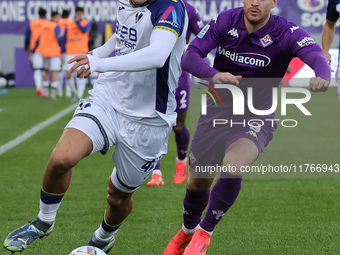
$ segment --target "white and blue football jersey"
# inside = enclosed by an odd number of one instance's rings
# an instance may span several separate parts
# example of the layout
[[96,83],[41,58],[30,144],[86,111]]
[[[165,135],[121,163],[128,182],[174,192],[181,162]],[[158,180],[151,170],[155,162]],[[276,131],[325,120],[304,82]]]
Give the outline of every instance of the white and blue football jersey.
[[151,118],[160,117],[166,121],[169,125],[175,125],[176,119],[176,115],[175,111],[176,107],[175,92],[177,88],[178,80],[181,73],[181,62],[185,47],[185,40],[188,21],[184,3],[180,0],[154,0],[149,1],[143,6],[135,6],[127,0],[118,0],[118,11],[116,27],[116,43],[115,52],[117,56],[128,54],[141,49],[150,45],[150,40],[151,34],[154,29],[161,29],[169,31],[175,34],[178,38],[174,47],[163,67],[156,69],[134,72],[109,72],[100,74],[92,93],[100,93],[105,99],[110,101],[112,107],[123,114],[134,117],[141,118]]

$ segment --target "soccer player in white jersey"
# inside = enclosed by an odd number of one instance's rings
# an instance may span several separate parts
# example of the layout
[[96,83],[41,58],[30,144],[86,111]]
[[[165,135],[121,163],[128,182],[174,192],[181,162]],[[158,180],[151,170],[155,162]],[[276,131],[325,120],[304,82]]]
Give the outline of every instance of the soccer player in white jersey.
[[[102,222],[88,243],[108,253],[115,243],[114,235],[124,220],[131,212],[133,205],[132,195],[147,178],[156,164],[167,151],[168,136],[176,122],[176,102],[174,96],[181,71],[180,63],[185,47],[185,38],[188,21],[183,1],[161,0],[120,0],[118,4],[117,27],[116,32],[107,43],[96,49],[91,54],[77,56],[68,62],[76,62],[69,72],[72,72],[82,65],[77,74],[86,78],[94,71],[101,73],[89,94],[90,98],[86,100],[81,100],[71,120],[67,125],[50,158],[45,171],[40,198],[40,210],[36,219],[9,234],[4,242],[5,248],[13,252],[22,251],[36,239],[50,234],[53,229],[57,211],[64,195],[70,185],[72,169],[82,158],[100,150],[104,155],[111,146],[116,146],[113,156],[115,166],[109,180],[107,200],[108,204]],[[115,49],[116,57],[107,58]]]

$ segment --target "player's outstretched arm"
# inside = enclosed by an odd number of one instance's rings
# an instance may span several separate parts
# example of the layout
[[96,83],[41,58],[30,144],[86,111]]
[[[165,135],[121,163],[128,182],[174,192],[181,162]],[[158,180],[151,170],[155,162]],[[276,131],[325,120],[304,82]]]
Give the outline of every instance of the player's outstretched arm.
[[316,77],[311,78],[310,82],[309,83],[309,89],[314,92],[323,92],[327,91],[331,77],[331,72],[330,67],[324,55],[320,50],[320,52],[316,51],[312,51],[302,58],[300,59],[303,61],[313,69],[315,73]]
[[182,68],[186,71],[199,78],[204,79],[212,79],[215,75],[219,73],[219,71],[212,67],[210,67],[210,65],[204,61],[205,56],[198,50],[196,46],[193,46],[192,44],[188,46],[187,50],[184,55],[183,59]]
[[99,47],[93,50],[91,55],[98,58],[105,58],[109,56],[115,49],[116,45],[116,34],[114,33],[109,39],[106,43]]
[[243,77],[239,75],[236,76],[228,72],[220,72],[206,63],[203,58],[206,57],[201,55],[199,50],[194,46],[190,45],[184,56],[182,65],[183,69],[187,71],[193,75],[199,78],[204,79],[211,80],[213,84],[217,84],[230,83],[239,84],[239,80]]
[[101,73],[114,71],[125,72],[142,71],[154,69],[162,67],[170,54],[177,40],[176,34],[165,30],[156,29],[151,33],[150,45],[137,51],[132,52],[128,54],[104,59],[97,58],[91,55],[85,55],[77,56],[68,61],[69,64],[74,62],[78,62],[69,70],[72,72],[80,66],[84,66],[79,69],[77,75],[79,78],[83,75],[86,79],[91,73],[96,71]]

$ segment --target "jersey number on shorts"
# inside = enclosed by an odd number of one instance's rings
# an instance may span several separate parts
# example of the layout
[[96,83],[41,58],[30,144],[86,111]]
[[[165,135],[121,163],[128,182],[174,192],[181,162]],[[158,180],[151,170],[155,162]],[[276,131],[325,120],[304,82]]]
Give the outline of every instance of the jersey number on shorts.
[[157,162],[155,159],[151,161],[149,161],[146,163],[141,167],[144,172],[152,171],[154,169],[155,165]]

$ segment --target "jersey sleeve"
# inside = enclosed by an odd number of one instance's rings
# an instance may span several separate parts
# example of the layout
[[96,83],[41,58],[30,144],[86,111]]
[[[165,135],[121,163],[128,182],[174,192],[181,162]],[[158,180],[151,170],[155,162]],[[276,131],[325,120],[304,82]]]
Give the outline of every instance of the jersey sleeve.
[[340,5],[340,0],[329,0],[327,7],[327,9],[326,20],[331,23],[336,23],[339,17],[339,13],[336,9],[336,7],[339,3]]
[[184,5],[181,1],[158,1],[150,7],[152,14],[152,22],[154,26],[153,30],[154,29],[161,29],[169,31],[175,34],[177,38],[181,35],[185,28],[185,17],[186,13]]
[[287,22],[287,29],[282,33],[280,42],[282,50],[287,54],[292,55],[292,57],[298,57],[303,58],[309,53],[313,51],[316,52],[322,52],[321,48],[308,33],[308,32],[293,23],[289,22],[288,24]]
[[186,2],[185,1],[185,5],[188,15],[189,21],[188,28],[188,32],[190,32],[196,35],[200,32],[204,25],[204,24],[199,14],[197,9],[193,6]]
[[82,19],[84,20],[80,20],[76,21],[76,23],[78,27],[81,31],[83,33],[89,32],[91,28],[91,22],[88,21],[88,20]]
[[196,48],[200,53],[201,57],[206,57],[209,52],[213,49],[216,48],[221,39],[223,32],[221,34],[221,30],[220,28],[224,26],[224,30],[225,30],[229,31],[225,28],[226,24],[223,25],[222,23],[226,22],[225,20],[221,21],[220,16],[221,15],[217,15],[213,17],[213,18],[197,35],[190,45],[191,46]]
[[229,31],[225,28],[228,23],[229,17],[228,15],[220,18],[220,15],[216,15],[199,33],[189,46],[184,56],[183,61],[183,69],[187,71],[197,77],[202,78],[211,78],[219,71],[207,64],[204,59],[212,49],[216,48],[222,37],[224,33],[223,31]]

